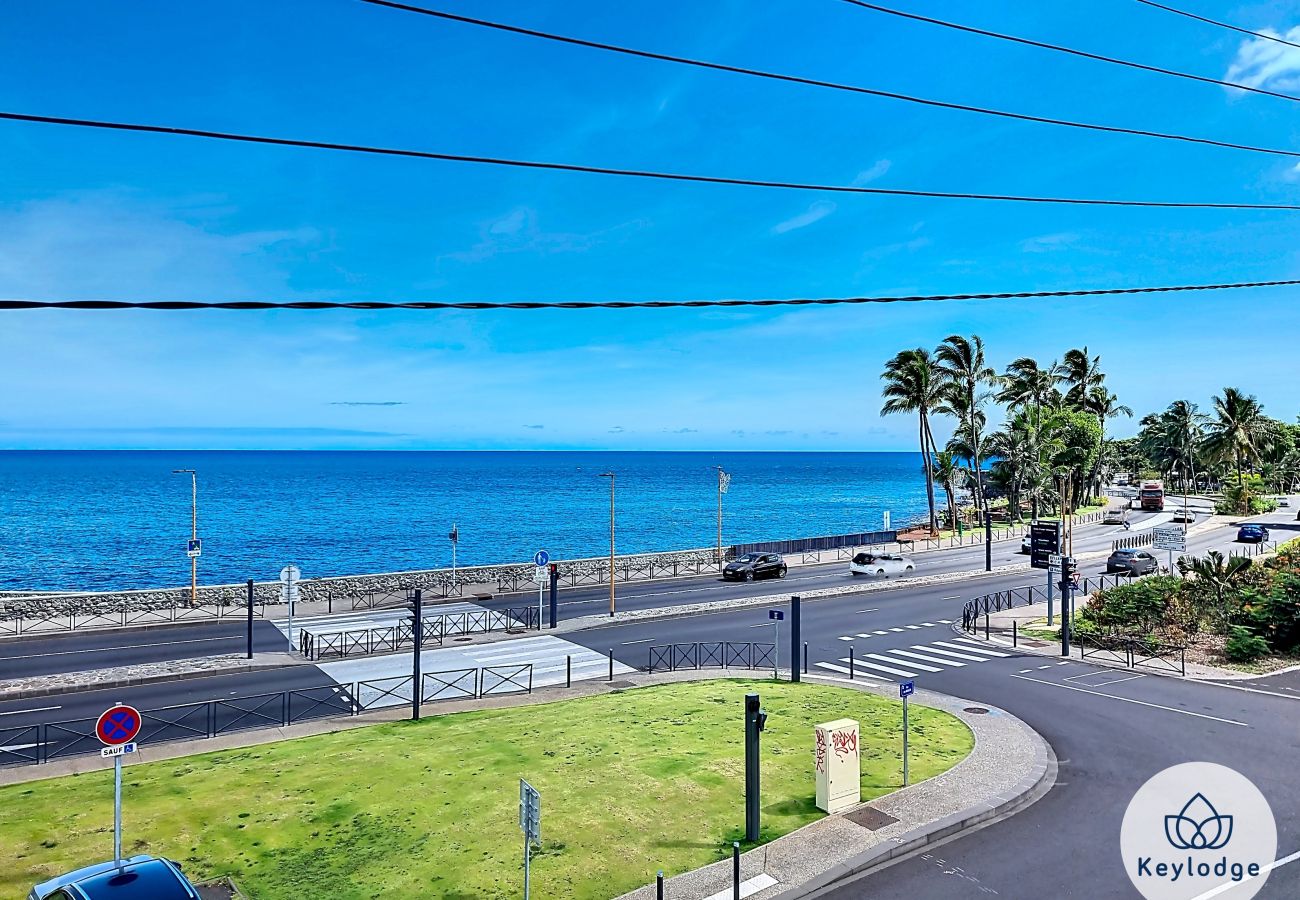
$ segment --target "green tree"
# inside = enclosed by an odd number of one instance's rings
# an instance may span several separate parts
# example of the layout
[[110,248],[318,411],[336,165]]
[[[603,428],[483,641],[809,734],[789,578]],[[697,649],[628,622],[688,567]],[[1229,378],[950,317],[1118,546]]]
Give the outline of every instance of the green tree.
[[[1133,412],[1130,407],[1120,404],[1116,395],[1100,384],[1092,389],[1085,400],[1084,409],[1097,417],[1101,430],[1100,442],[1103,447],[1105,442],[1105,428],[1107,420],[1122,415],[1132,418]],[[1099,491],[1099,471],[1104,454],[1099,453],[1090,476],[1090,482]]]
[[918,438],[926,484],[931,533],[937,531],[933,473],[934,464],[931,452],[935,446],[930,424],[931,413],[943,401],[944,380],[936,368],[929,351],[924,348],[900,351],[886,365],[881,377],[884,382],[882,415],[913,413],[918,415]]
[[1061,503],[1061,512],[1067,528],[1067,539],[1072,543],[1072,531],[1068,517],[1073,511],[1085,480],[1093,468],[1101,449],[1101,430],[1096,416],[1090,413],[1068,409],[1058,409],[1044,422],[1043,449],[1046,466],[1056,483]]
[[1233,463],[1239,488],[1243,487],[1245,467],[1259,458],[1268,441],[1268,420],[1263,413],[1263,408],[1256,398],[1230,386],[1224,389],[1222,396],[1213,398],[1214,416],[1208,427],[1204,447],[1209,455]]
[[971,466],[974,475],[976,502],[980,509],[986,509],[983,493],[982,438],[987,419],[982,410],[990,395],[984,388],[997,384],[997,373],[987,365],[983,341],[977,334],[968,339],[959,335],[949,335],[935,350],[935,359],[939,370],[948,382],[949,408],[957,413],[959,425],[958,430],[971,451]]
[[1078,349],[1072,349],[1066,352],[1063,358],[1064,382],[1069,385],[1063,401],[1074,409],[1083,410],[1089,397],[1095,388],[1099,388],[1104,384],[1105,376],[1100,368],[1100,355],[1090,355],[1088,346]]
[[946,494],[948,509],[948,525],[955,530],[957,525],[957,516],[955,498],[956,479],[958,472],[958,467],[954,454],[947,450],[935,452],[933,467],[933,479],[942,486]]
[[1201,614],[1213,622],[1217,630],[1222,631],[1232,617],[1234,611],[1227,608],[1228,593],[1236,588],[1242,576],[1251,566],[1251,559],[1244,557],[1232,556],[1226,557],[1218,551],[1212,550],[1204,557],[1189,558],[1184,556],[1178,563],[1178,568],[1184,575],[1195,574],[1198,584],[1206,587],[1213,604],[1202,604]]

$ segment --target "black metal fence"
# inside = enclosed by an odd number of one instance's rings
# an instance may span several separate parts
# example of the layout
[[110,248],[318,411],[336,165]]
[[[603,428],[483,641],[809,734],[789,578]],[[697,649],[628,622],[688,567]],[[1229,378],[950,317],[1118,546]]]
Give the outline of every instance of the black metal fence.
[[[971,633],[976,630],[980,619],[992,613],[1043,602],[1047,599],[1047,585],[1034,585],[1014,588],[990,593],[966,602],[963,607],[962,629]],[[1086,597],[1097,591],[1135,580],[1129,576],[1117,574],[1082,577],[1076,584],[1074,591],[1076,598],[1080,595]],[[1059,600],[1060,592],[1054,589],[1054,594]]]
[[[154,609],[136,609],[124,608],[115,611],[93,612],[74,612],[52,616],[19,615],[8,619],[0,619],[0,635],[19,635],[31,633],[57,633],[97,627],[117,627],[169,622],[198,621],[248,617],[248,608],[245,604],[232,603],[225,605],[196,605],[180,604]],[[253,609],[255,618],[264,618],[265,606],[255,602]],[[69,595],[59,599],[76,600],[75,596]],[[93,604],[95,599],[92,595],[87,602]]]
[[[316,660],[329,656],[340,657],[358,654],[366,655],[412,648],[414,629],[409,622],[402,621],[392,625],[331,632],[302,631],[299,636],[299,650],[307,659]],[[535,606],[499,610],[472,610],[425,617],[422,621],[422,646],[437,646],[449,637],[503,630],[540,628],[539,612]]]
[[1081,633],[1074,636],[1082,659],[1091,658],[1120,663],[1130,668],[1148,668],[1182,675],[1186,674],[1186,645],[1162,641],[1156,638],[1124,635],[1092,635]]
[[771,643],[715,641],[711,642],[678,643],[650,646],[647,672],[710,668],[774,668],[776,661],[776,645]]
[[[347,717],[380,708],[411,704],[413,677],[405,676],[209,700],[141,711],[142,726],[136,742],[147,744],[212,738],[222,734],[264,728],[278,728],[309,720]],[[98,753],[102,746],[95,735],[95,717],[0,729],[0,767],[25,764],[39,764],[67,757]],[[422,676],[421,703],[532,692],[533,664],[508,665],[426,673]]]
[[734,545],[730,548],[731,558],[748,553],[770,553],[793,554],[814,551],[821,551],[862,546],[887,544],[895,542],[898,532],[894,530],[880,531],[786,540],[769,541]]

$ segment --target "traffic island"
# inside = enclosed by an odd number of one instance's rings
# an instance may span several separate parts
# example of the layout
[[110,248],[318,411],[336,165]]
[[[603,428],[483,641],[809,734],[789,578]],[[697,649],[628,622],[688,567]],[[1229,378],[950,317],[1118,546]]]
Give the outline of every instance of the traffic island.
[[[555,702],[446,714],[129,766],[124,771],[124,851],[157,853],[175,859],[194,879],[233,876],[251,898],[422,896],[493,898],[521,895],[523,838],[518,829],[518,780],[524,777],[542,793],[541,845],[532,854],[532,886],[539,897],[611,898],[652,880],[655,871],[686,872],[723,858],[743,835],[743,714],[745,693],[758,692],[770,717],[762,741],[762,829],[756,847],[825,818],[814,802],[813,725],[845,717],[861,723],[862,799],[869,801],[897,791],[901,776],[900,707],[897,699],[832,684],[717,678],[685,673],[655,679],[658,683]],[[32,883],[105,856],[112,822],[111,770],[0,787],[0,894],[20,897]],[[976,740],[968,723],[919,696],[911,711],[911,771],[914,782],[934,778],[967,759]],[[966,803],[971,786],[962,779],[944,783],[958,806]]]

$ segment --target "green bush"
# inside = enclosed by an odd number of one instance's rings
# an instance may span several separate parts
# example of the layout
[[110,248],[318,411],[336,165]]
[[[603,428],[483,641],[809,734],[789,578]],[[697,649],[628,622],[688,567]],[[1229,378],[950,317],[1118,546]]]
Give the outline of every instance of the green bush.
[[1269,644],[1262,638],[1251,633],[1248,628],[1241,626],[1232,626],[1231,633],[1225,644],[1224,654],[1227,659],[1234,662],[1245,663],[1255,661],[1269,652]]
[[1275,500],[1266,496],[1266,485],[1259,475],[1247,475],[1240,487],[1234,480],[1224,486],[1222,499],[1215,504],[1215,513],[1222,515],[1254,515],[1271,512],[1278,508]]
[[1185,582],[1176,576],[1154,576],[1097,592],[1085,609],[1085,622],[1101,630],[1111,630],[1145,634],[1170,627],[1184,625],[1182,611],[1185,605],[1178,601]]
[[1239,621],[1255,633],[1265,638],[1271,647],[1283,652],[1288,652],[1300,647],[1300,574],[1295,571],[1278,572],[1267,589],[1252,588],[1242,592]]

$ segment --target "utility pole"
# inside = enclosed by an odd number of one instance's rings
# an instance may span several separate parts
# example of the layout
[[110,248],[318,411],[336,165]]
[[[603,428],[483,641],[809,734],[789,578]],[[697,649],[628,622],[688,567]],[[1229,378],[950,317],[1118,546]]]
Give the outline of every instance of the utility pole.
[[[197,477],[196,470],[190,469],[174,469],[172,474],[190,474],[192,482],[192,521],[191,548],[197,540]],[[196,605],[197,585],[197,555],[192,549],[188,552],[191,560],[191,592],[190,596],[191,606]]]
[[790,654],[791,666],[791,683],[797,683],[801,681],[800,658],[801,629],[800,614],[801,599],[799,595],[792,595],[791,600],[791,650]]
[[992,528],[991,511],[988,510],[986,501],[985,512],[985,526],[986,572],[990,572],[992,568]]
[[761,708],[759,694],[747,694],[745,700],[745,840],[752,843],[758,839],[760,828],[760,734],[765,728],[767,714]]
[[411,620],[413,630],[412,691],[412,720],[418,720],[420,716],[420,705],[422,697],[421,671],[422,627],[422,593],[420,589],[416,589],[409,607],[412,613]]
[[457,525],[454,521],[452,529],[448,536],[452,546],[452,594],[459,596],[457,572],[457,559],[458,529]]
[[717,488],[717,557],[720,571],[724,562],[722,536],[723,512],[723,496],[728,490],[731,477],[720,465],[715,467],[718,475]]
[[609,562],[609,614],[612,618],[615,614],[615,493],[616,473],[611,472],[601,473],[599,477],[608,478],[610,486],[610,539]]

